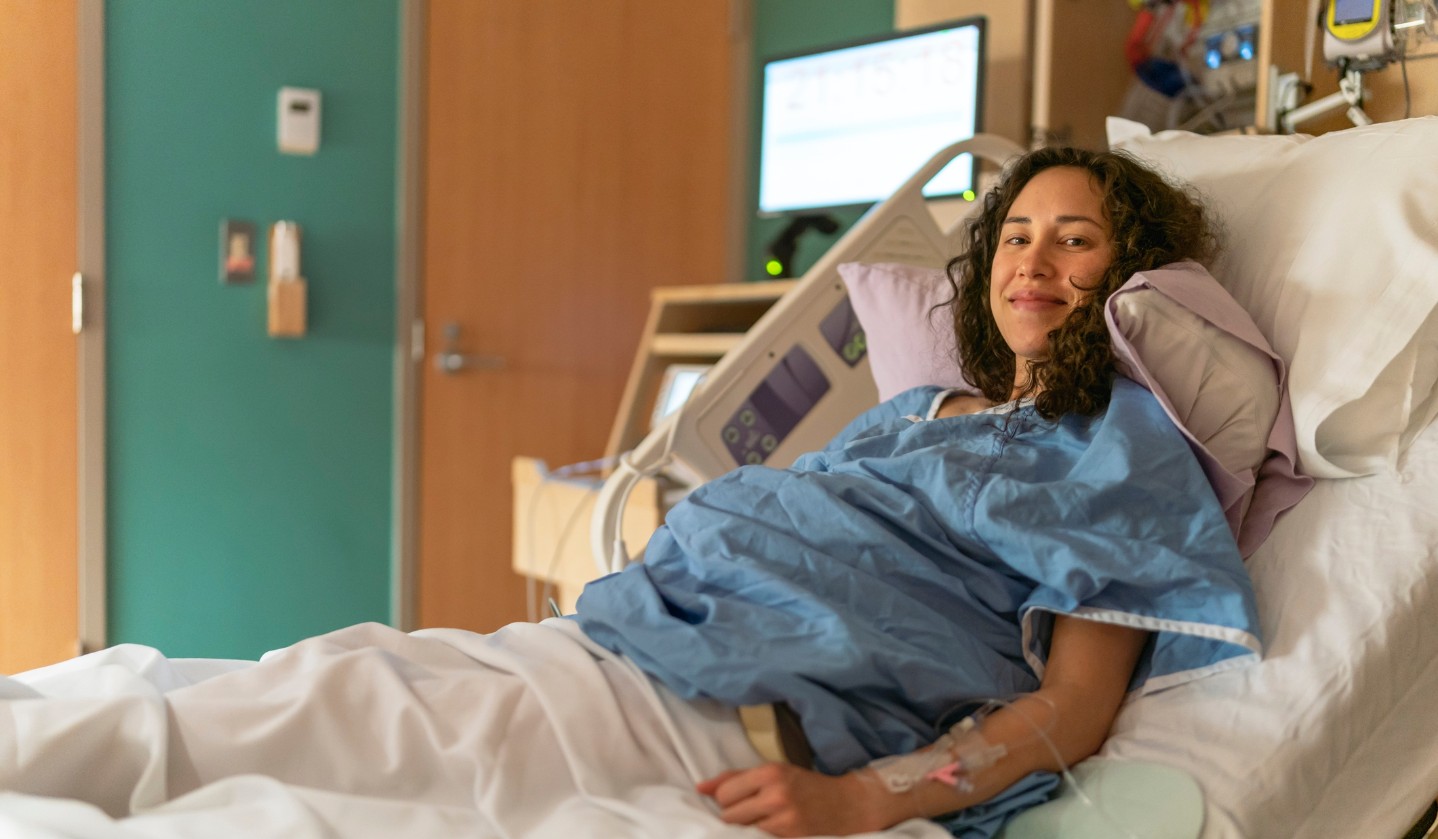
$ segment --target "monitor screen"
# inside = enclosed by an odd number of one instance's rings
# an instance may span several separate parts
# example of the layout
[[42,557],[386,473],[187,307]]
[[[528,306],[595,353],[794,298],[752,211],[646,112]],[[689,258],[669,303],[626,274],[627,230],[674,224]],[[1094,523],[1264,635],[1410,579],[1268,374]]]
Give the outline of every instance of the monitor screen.
[[[984,40],[984,18],[972,18],[929,29],[901,32],[861,43],[768,61],[764,67],[762,89],[759,213],[772,215],[873,204],[889,196],[928,159],[946,146],[974,135],[981,128]],[[973,159],[963,154],[928,184],[926,196],[961,195],[973,188]]]
[[1335,0],[1333,16],[1336,24],[1366,23],[1374,19],[1376,10],[1374,0]]

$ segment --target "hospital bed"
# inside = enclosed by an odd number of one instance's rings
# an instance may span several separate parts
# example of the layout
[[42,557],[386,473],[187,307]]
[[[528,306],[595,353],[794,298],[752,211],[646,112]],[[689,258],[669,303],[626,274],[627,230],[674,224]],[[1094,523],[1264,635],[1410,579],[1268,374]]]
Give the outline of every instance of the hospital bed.
[[[1426,811],[1438,789],[1438,718],[1428,705],[1438,689],[1438,626],[1426,617],[1438,599],[1438,261],[1438,119],[1418,119],[1318,137],[1201,137],[1112,125],[1111,141],[1202,188],[1228,229],[1228,250],[1212,267],[1288,365],[1297,456],[1318,482],[1249,558],[1266,642],[1264,661],[1133,699],[1122,709],[1104,751],[1074,769],[1075,785],[1009,824],[1006,839],[1058,836],[1401,837]],[[584,836],[745,837],[753,833],[724,826],[690,789],[693,780],[760,759],[729,709],[679,702],[624,662],[587,643],[569,621],[553,620],[481,636],[447,629],[405,634],[373,624],[342,630],[250,662],[171,660],[147,648],[125,645],[0,681],[0,826],[2,835],[112,838],[146,836]],[[932,272],[953,248],[954,228],[941,226],[916,194],[924,173],[865,217],[713,372],[679,418],[661,425],[627,459],[601,507],[618,509],[631,474],[667,469],[698,478],[754,456],[778,465],[879,396],[889,375],[871,300],[852,295],[839,266],[867,262]],[[600,522],[595,551],[607,569],[642,546],[619,546]],[[933,839],[947,835],[932,823],[913,820],[882,836]],[[1001,159],[1013,147],[982,139],[964,150]],[[724,434],[731,419],[757,434]],[[928,327],[916,319],[902,333],[922,335]]]
[[[1121,817],[1152,835],[1199,835],[1181,823],[1190,788],[1155,780],[1147,803],[1124,791],[1125,764],[1178,770],[1196,781],[1204,803],[1191,817],[1207,836],[1401,836],[1431,814],[1438,778],[1438,716],[1428,706],[1438,686],[1438,627],[1428,618],[1438,599],[1438,390],[1438,118],[1424,118],[1322,136],[1205,136],[1169,132],[1155,137],[1134,123],[1110,122],[1111,143],[1200,188],[1226,228],[1226,248],[1213,270],[1288,364],[1297,456],[1319,485],[1278,523],[1267,542],[1250,558],[1267,645],[1263,663],[1136,699],[1126,706],[1104,751],[1083,769],[1091,784],[1132,805]],[[960,151],[999,162],[1017,149],[983,136],[944,151],[853,228],[710,374],[692,400],[625,457],[599,494],[591,545],[601,570],[619,570],[639,553],[613,537],[625,494],[636,479],[666,471],[704,481],[746,462],[785,466],[800,452],[818,448],[854,414],[874,403],[897,351],[873,345],[884,337],[904,341],[904,351],[920,351],[926,343],[904,337],[934,332],[927,308],[945,297],[942,283],[902,305],[876,308],[854,284],[878,273],[892,290],[942,264],[956,249],[961,224],[942,225],[926,205],[920,189]],[[1012,835],[1113,835],[1114,824],[1072,789],[1066,799],[1031,811],[1009,830]],[[888,387],[886,397],[907,385],[940,381],[943,371]],[[854,334],[868,337],[870,354],[852,353]]]

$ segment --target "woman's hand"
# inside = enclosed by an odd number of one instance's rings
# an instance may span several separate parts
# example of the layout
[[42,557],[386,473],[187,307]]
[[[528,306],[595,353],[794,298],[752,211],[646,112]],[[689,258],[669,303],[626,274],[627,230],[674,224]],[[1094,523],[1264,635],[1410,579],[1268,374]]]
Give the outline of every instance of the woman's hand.
[[975,789],[963,790],[929,779],[904,793],[893,793],[867,768],[834,777],[780,763],[770,763],[748,770],[726,772],[698,784],[696,790],[715,799],[726,823],[756,826],[778,836],[843,835],[884,829],[912,817],[931,817],[965,808],[991,797],[1034,770],[1058,771],[1062,765],[1073,765],[1096,752],[1102,744],[1116,714],[1148,633],[1142,630],[1058,614],[1055,619],[1048,660],[1041,688],[1033,695],[1022,696],[984,719],[980,732],[986,742],[1006,745],[1006,756],[977,777]]
[[751,769],[728,771],[699,783],[695,788],[702,794],[711,796],[722,809],[721,817],[726,823],[755,826],[777,836],[845,835],[881,829],[886,826],[874,806],[873,792],[881,788],[854,774],[832,776],[781,763],[768,763]]

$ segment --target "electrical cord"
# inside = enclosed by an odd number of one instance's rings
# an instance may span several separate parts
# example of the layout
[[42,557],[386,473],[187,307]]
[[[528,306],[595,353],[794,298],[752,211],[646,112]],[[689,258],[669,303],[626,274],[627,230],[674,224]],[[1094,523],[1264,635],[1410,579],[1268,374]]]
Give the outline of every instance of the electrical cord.
[[559,563],[563,556],[564,547],[585,505],[585,497],[581,495],[577,500],[569,514],[560,532],[553,550],[542,595],[543,599],[549,603],[556,616],[562,616],[552,598],[553,590],[553,579]]
[[635,466],[633,459],[634,449],[621,454],[618,459],[619,466],[628,471],[614,514],[617,520],[614,524],[615,530],[608,569],[613,573],[621,570],[629,564],[630,558],[623,536],[623,514],[632,490],[643,478],[655,476],[673,462],[672,453],[679,423],[685,409],[682,405],[667,417],[668,426],[658,458],[648,467]]
[[1411,93],[1407,67],[1407,46],[1406,41],[1400,47],[1398,53],[1399,60],[1404,93],[1404,119],[1410,118],[1411,114]]
[[529,622],[537,622],[540,603],[547,602],[554,616],[562,616],[553,599],[554,586],[553,578],[563,554],[563,548],[583,508],[586,497],[581,494],[567,516],[551,553],[544,578],[543,587],[536,592],[536,573],[539,569],[537,545],[536,521],[540,498],[552,484],[578,475],[593,474],[612,467],[619,461],[615,458],[609,457],[570,464],[551,470],[540,461],[540,480],[531,493],[527,503],[526,528],[528,555],[526,566],[531,573],[525,574],[526,616]]

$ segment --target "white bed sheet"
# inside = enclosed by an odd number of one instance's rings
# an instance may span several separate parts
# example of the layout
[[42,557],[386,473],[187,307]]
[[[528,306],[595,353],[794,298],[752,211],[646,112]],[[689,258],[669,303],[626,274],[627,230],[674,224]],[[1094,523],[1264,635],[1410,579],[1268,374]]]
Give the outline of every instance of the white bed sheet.
[[[0,703],[0,789],[19,790],[0,794],[0,836],[135,839],[139,837],[387,837],[664,837],[755,837],[767,834],[720,823],[707,799],[692,791],[694,780],[759,762],[731,709],[680,702],[633,668],[596,648],[567,620],[515,626],[488,637],[449,629],[406,634],[371,623],[303,642],[252,664],[167,659],[147,647],[122,646],[0,682],[0,697],[36,696],[35,700]],[[939,839],[949,834],[930,822],[913,820],[882,835],[902,839]]]
[[1438,426],[1432,424],[1415,441],[1396,472],[1344,480],[1323,480],[1279,523],[1268,542],[1250,560],[1266,644],[1263,662],[1130,702],[1122,711],[1103,756],[1160,762],[1187,770],[1198,779],[1206,794],[1205,837],[1373,837],[1391,839],[1402,836],[1438,793],[1438,590]]

